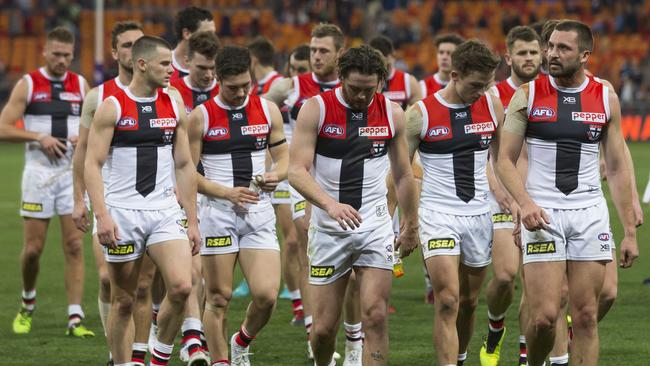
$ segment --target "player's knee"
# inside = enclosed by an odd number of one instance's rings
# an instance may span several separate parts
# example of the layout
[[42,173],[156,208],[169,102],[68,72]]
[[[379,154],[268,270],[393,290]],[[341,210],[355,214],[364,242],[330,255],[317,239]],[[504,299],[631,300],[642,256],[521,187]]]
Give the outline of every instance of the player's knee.
[[497,287],[502,291],[514,286],[514,282],[517,274],[517,270],[510,268],[502,268],[495,271],[494,275],[493,280]]
[[68,257],[83,257],[83,242],[82,238],[75,236],[74,237],[65,239],[63,247],[64,249],[64,254]]
[[459,299],[458,304],[458,308],[459,312],[467,313],[469,314],[473,313],[476,309],[478,305],[478,297],[462,296],[460,296]]
[[31,261],[39,259],[42,253],[44,248],[43,241],[39,239],[30,239],[25,241],[25,245],[23,249],[23,255],[26,259]]
[[202,281],[202,276],[200,268],[197,268],[193,267],[192,270],[192,285],[194,286]]
[[111,288],[110,279],[108,273],[105,271],[101,271],[98,273],[99,281],[99,288],[100,294],[104,294],[105,295],[110,296],[110,292]]
[[439,313],[444,316],[449,316],[457,314],[459,309],[459,298],[458,294],[455,294],[450,291],[443,291],[439,293],[441,294],[436,294],[435,298],[438,305]]
[[116,304],[116,310],[119,316],[124,317],[129,317],[133,313],[135,304],[135,298],[134,294],[130,294],[123,292],[114,296],[113,303]]
[[387,323],[387,306],[385,302],[382,301],[372,305],[363,311],[362,315],[363,327],[366,330],[370,331],[373,329],[382,329],[386,327]]
[[569,301],[569,291],[568,284],[565,282],[562,286],[560,292],[560,308],[565,308],[567,305]]
[[313,323],[311,336],[322,342],[324,340],[331,340],[335,339],[338,330],[336,324],[332,323],[319,321],[318,320]]
[[607,305],[610,306],[614,303],[616,299],[618,294],[617,287],[616,285],[612,286],[606,286],[608,285],[604,286],[601,292],[599,300],[601,304]]
[[206,303],[210,304],[212,308],[219,311],[224,312],[230,302],[232,298],[232,290],[206,291]]
[[273,309],[277,301],[278,291],[276,290],[269,289],[264,291],[260,291],[252,295],[254,302],[257,308],[266,309]]
[[555,329],[556,320],[559,314],[559,310],[551,307],[546,307],[539,309],[530,309],[531,322],[533,326],[537,331],[542,332],[549,332]]
[[595,329],[597,326],[597,307],[592,305],[586,305],[573,310],[572,316],[573,326],[577,328],[586,329]]
[[299,253],[300,247],[298,240],[295,236],[296,235],[292,235],[287,237],[286,237],[284,241],[284,246],[283,250],[287,251],[291,255],[295,256]]
[[192,287],[191,285],[191,281],[180,281],[171,284],[167,289],[167,296],[170,302],[178,304],[185,304],[186,301],[191,292]]

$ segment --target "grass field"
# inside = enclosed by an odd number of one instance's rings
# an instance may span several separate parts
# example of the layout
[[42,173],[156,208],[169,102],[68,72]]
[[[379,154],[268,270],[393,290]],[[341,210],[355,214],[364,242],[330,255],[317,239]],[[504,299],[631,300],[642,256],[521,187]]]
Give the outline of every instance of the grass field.
[[[85,245],[86,271],[84,303],[88,326],[98,334],[96,338],[83,340],[64,337],[67,318],[63,279],[63,263],[58,222],[52,222],[44,255],[41,260],[41,270],[38,286],[37,307],[34,316],[32,332],[25,336],[17,336],[11,333],[11,322],[19,307],[21,285],[18,259],[22,244],[22,223],[18,213],[23,152],[22,146],[2,144],[0,148],[0,170],[4,175],[0,198],[0,293],[0,365],[104,365],[107,359],[107,352],[97,309],[97,276],[88,236]],[[601,347],[600,365],[650,365],[650,287],[642,286],[641,281],[650,275],[647,244],[650,240],[650,221],[638,231],[638,241],[642,255],[631,270],[620,271],[619,298],[609,315],[600,325]],[[394,281],[392,303],[398,311],[390,317],[390,365],[434,365],[431,331],[433,318],[433,308],[423,303],[423,278],[419,255],[414,255],[405,261],[406,276]],[[252,363],[256,365],[307,365],[304,329],[289,326],[291,303],[281,299],[272,320],[252,345]],[[650,144],[630,144],[637,174],[637,183],[641,190],[645,187],[650,169]],[[518,341],[515,311],[511,309],[506,323],[510,329],[502,354],[502,365],[515,365],[518,357]],[[478,353],[481,341],[486,329],[486,308],[483,293],[477,315],[477,328],[469,350],[467,365],[478,365]],[[233,300],[229,321],[232,331],[241,321],[247,300]],[[612,214],[613,230],[616,238],[621,238],[622,232],[617,216]],[[182,365],[175,356],[170,365]],[[343,353],[343,344],[341,340],[338,351]]]

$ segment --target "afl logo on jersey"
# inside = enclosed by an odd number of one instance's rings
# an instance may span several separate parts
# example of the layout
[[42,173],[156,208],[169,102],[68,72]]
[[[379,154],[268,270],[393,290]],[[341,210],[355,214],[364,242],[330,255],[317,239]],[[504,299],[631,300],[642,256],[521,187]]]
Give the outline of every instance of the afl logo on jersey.
[[39,93],[35,93],[33,97],[33,101],[38,102],[46,101],[50,99],[50,94],[46,92],[37,92]]
[[609,241],[610,239],[610,234],[608,233],[602,233],[598,235],[598,239],[601,241]]
[[531,111],[531,116],[534,117],[541,119],[549,119],[555,116],[555,112],[552,108],[546,107],[536,107]]
[[322,130],[325,135],[331,137],[340,137],[344,135],[345,131],[343,127],[336,125],[332,124],[330,124],[325,126]]
[[432,139],[442,138],[447,136],[450,134],[450,130],[448,127],[444,126],[437,126],[430,128],[427,132],[427,137],[431,138]]
[[207,139],[214,140],[218,140],[223,139],[227,137],[229,132],[227,128],[223,127],[215,127],[208,130],[206,135]]
[[124,117],[118,121],[116,125],[118,130],[137,130],[138,128],[138,123],[136,119],[126,116],[128,117]]

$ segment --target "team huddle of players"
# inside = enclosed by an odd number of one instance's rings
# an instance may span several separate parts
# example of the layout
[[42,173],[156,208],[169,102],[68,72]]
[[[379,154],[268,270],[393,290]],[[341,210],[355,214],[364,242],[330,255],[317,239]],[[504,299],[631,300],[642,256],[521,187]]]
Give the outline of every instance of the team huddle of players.
[[[120,69],[117,77],[90,90],[83,77],[68,70],[73,54],[74,37],[61,27],[49,32],[44,53],[46,65],[19,80],[0,116],[0,139],[26,143],[21,214],[24,218],[25,243],[21,258],[23,282],[22,306],[13,323],[14,333],[30,333],[35,302],[38,265],[50,217],[60,216],[66,261],[65,280],[69,306],[68,336],[95,336],[84,325],[81,303],[83,276],[82,237],[92,224],[93,244],[100,281],[98,306],[108,344],[110,365],[143,365],[148,351],[150,365],[167,365],[180,328],[182,335],[180,358],[190,365],[250,365],[250,344],[268,322],[276,305],[282,272],[292,300],[295,324],[306,326],[308,356],[319,366],[336,364],[335,340],[343,310],[346,341],[343,365],[388,365],[388,303],[395,263],[418,248],[423,252],[428,290],[426,300],[434,305],[433,341],[438,365],[462,365],[466,360],[478,299],[490,262],[494,273],[487,287],[488,333],[479,355],[481,365],[498,365],[506,333],[505,315],[513,300],[515,279],[522,264],[523,292],[519,311],[520,365],[568,365],[570,337],[572,364],[597,365],[599,347],[597,322],[605,315],[616,297],[616,262],[607,206],[600,186],[601,150],[614,201],[626,233],[620,242],[621,266],[630,267],[638,254],[634,228],[642,222],[630,156],[620,131],[620,106],[612,86],[584,70],[594,44],[589,26],[573,20],[547,21],[540,31],[521,25],[508,32],[505,59],[512,71],[510,78],[493,85],[499,58],[482,43],[450,34],[436,38],[438,72],[419,82],[411,75],[396,69],[393,44],[381,35],[361,46],[346,49],[344,35],[336,25],[322,24],[313,28],[310,43],[291,52],[285,77],[273,69],[274,51],[270,41],[258,37],[245,47],[219,44],[211,12],[193,6],[177,13],[177,46],[173,49],[165,40],[145,34],[137,22],[118,22],[112,31],[112,54]],[[241,267],[252,297],[240,328],[229,337],[226,322],[236,262]],[[275,227],[281,229],[284,246],[281,252]],[[567,327],[567,310],[572,316],[572,327]],[[22,117],[26,128],[13,126]],[[91,221],[86,194],[94,215]]]

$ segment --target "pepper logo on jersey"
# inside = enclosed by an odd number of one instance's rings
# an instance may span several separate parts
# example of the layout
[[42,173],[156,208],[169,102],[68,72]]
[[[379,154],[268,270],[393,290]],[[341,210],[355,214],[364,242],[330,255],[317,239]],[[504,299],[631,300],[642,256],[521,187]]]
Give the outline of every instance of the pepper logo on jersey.
[[427,132],[427,137],[434,139],[442,138],[449,135],[450,134],[450,130],[448,127],[444,126],[437,126],[430,128]]
[[327,278],[331,277],[334,273],[335,266],[312,266],[314,265],[310,266],[310,276],[316,278]]
[[581,122],[594,123],[602,124],[606,123],[606,113],[584,112],[572,112],[572,120],[577,122]]
[[556,248],[555,241],[546,241],[542,242],[532,242],[526,244],[526,254],[532,255],[537,254],[545,254],[556,253]]
[[359,127],[359,129],[358,133],[360,137],[389,137],[389,128],[386,126],[368,126],[364,127]]
[[269,125],[267,124],[261,124],[257,125],[253,125],[241,126],[241,131],[242,135],[257,135],[268,134],[269,132]]
[[61,92],[59,95],[59,99],[63,101],[74,102],[80,102],[82,101],[82,97],[79,93],[65,92]]
[[228,128],[224,127],[213,127],[207,131],[206,137],[211,140],[218,140],[226,138],[228,134]]
[[177,124],[177,122],[175,118],[160,118],[156,119],[151,119],[150,122],[150,127],[153,128],[165,128],[163,129],[171,128],[175,128]]
[[121,119],[117,122],[116,126],[118,130],[137,130],[138,128],[138,121],[135,119],[131,117],[126,116]]
[[323,132],[326,136],[335,137],[339,137],[345,135],[345,130],[343,127],[335,125],[328,125],[324,127],[323,128]]
[[541,119],[549,119],[555,116],[555,112],[554,109],[547,107],[539,106],[541,107],[535,107],[532,111],[530,116],[535,117]]
[[482,122],[469,124],[464,126],[464,130],[466,134],[482,134],[495,131],[495,127],[493,122],[489,121],[487,122]]
[[451,238],[443,238],[439,239],[430,239],[427,244],[427,246],[428,250],[445,249],[453,249],[455,246],[455,239]]
[[106,248],[108,256],[109,255],[118,256],[122,256],[132,254],[135,252],[135,244],[132,242],[127,243],[119,244],[117,248],[112,248],[108,247]]
[[232,240],[231,236],[221,236],[217,237],[206,237],[205,242],[206,247],[211,248],[215,248],[231,246],[232,244]]
[[43,205],[40,203],[24,202],[23,200],[21,207],[22,211],[33,212],[42,212],[43,210]]

